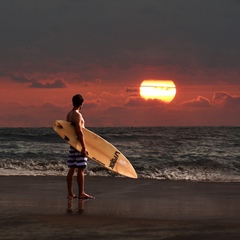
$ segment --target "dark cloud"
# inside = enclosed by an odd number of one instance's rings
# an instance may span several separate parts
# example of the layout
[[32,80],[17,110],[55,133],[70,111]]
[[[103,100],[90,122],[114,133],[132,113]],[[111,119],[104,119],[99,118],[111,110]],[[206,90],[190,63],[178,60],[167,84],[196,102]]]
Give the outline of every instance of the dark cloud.
[[67,83],[64,80],[60,79],[56,79],[55,81],[51,82],[44,83],[38,82],[34,82],[28,87],[33,88],[65,88],[67,87]]
[[12,80],[16,82],[23,83],[28,83],[33,81],[33,79],[22,75],[16,76],[17,75],[13,75],[12,77],[11,75],[11,80]]
[[201,96],[199,96],[195,99],[183,102],[182,105],[185,106],[193,107],[202,108],[210,107],[212,106],[209,100],[208,99]]
[[84,108],[82,109],[86,110],[84,109],[89,110],[99,108],[101,104],[103,101],[104,100],[99,99],[95,99],[97,100],[87,101],[84,103]]
[[165,103],[163,101],[155,99],[150,99],[146,100],[142,98],[131,97],[130,96],[125,104],[125,106],[130,107],[141,107],[139,106],[144,107],[142,106],[149,107],[160,107],[165,105]]
[[130,93],[139,93],[139,88],[134,87],[136,88],[130,87],[126,87],[125,90],[125,92]]
[[195,99],[183,102],[181,105],[191,107],[201,108],[216,107],[225,107],[230,109],[233,108],[240,108],[240,96],[232,96],[231,94],[224,92],[216,92],[213,97],[212,100],[212,102],[208,99],[204,97],[200,96],[199,96]]
[[240,108],[240,96],[233,96],[225,92],[216,92],[213,97],[213,103],[218,106],[221,106],[229,108]]
[[[26,71],[30,68],[36,71],[60,71],[64,69],[70,71],[79,71],[84,79],[95,79],[100,73],[93,70],[98,66],[109,70],[101,72],[101,77],[103,76],[111,82],[114,78],[108,73],[112,71],[115,76],[120,72],[134,73],[136,77],[141,77],[146,71],[143,66],[158,70],[156,74],[162,73],[162,67],[168,72],[177,71],[186,74],[196,74],[198,68],[203,73],[213,69],[226,72],[232,70],[239,72],[240,60],[240,30],[239,26],[240,18],[240,6],[239,1],[213,0],[186,0],[182,1],[176,0],[133,0],[129,1],[111,0],[100,1],[96,0],[87,1],[47,0],[40,1],[34,0],[2,0],[0,11],[1,16],[0,27],[2,37],[0,41],[1,61],[9,66]],[[227,81],[236,81],[234,78]]]

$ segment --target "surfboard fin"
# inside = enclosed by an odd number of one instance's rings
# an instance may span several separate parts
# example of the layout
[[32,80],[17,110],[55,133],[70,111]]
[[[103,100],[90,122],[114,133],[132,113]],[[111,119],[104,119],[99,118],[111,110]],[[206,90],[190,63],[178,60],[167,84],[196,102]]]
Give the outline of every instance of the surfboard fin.
[[62,128],[64,127],[58,122],[56,122],[57,127]]
[[65,134],[64,136],[64,140],[70,141],[70,140]]

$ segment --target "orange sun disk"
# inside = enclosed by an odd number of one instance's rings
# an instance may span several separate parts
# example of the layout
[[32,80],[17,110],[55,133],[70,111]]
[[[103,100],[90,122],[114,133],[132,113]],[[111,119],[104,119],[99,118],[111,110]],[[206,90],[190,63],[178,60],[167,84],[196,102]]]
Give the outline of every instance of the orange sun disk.
[[169,80],[144,80],[141,84],[140,89],[140,93],[141,97],[147,100],[148,99],[157,99],[162,101],[166,103],[170,103],[174,98],[176,94],[176,87],[173,81]]

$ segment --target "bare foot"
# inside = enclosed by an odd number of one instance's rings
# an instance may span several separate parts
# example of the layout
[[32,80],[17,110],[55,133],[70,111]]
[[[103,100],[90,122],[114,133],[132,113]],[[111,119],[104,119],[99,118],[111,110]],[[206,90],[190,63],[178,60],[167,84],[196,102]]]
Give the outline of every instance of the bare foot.
[[78,199],[96,199],[94,197],[84,193],[85,194],[83,194],[79,196],[78,195]]
[[69,200],[76,199],[78,197],[75,195],[68,195],[67,198]]

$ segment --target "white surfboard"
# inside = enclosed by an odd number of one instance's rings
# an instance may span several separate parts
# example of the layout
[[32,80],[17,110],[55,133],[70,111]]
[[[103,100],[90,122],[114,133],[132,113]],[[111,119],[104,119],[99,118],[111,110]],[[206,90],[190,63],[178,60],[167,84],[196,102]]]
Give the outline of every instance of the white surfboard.
[[[133,167],[127,158],[115,147],[110,143],[98,135],[87,129],[83,127],[83,131],[87,149],[88,151],[88,157],[102,166],[112,171],[131,178],[137,178],[137,175]],[[61,120],[56,120],[53,125],[53,128],[61,138],[65,140],[71,146],[80,151],[81,151],[82,147],[76,136],[75,129],[73,125],[69,122]]]

